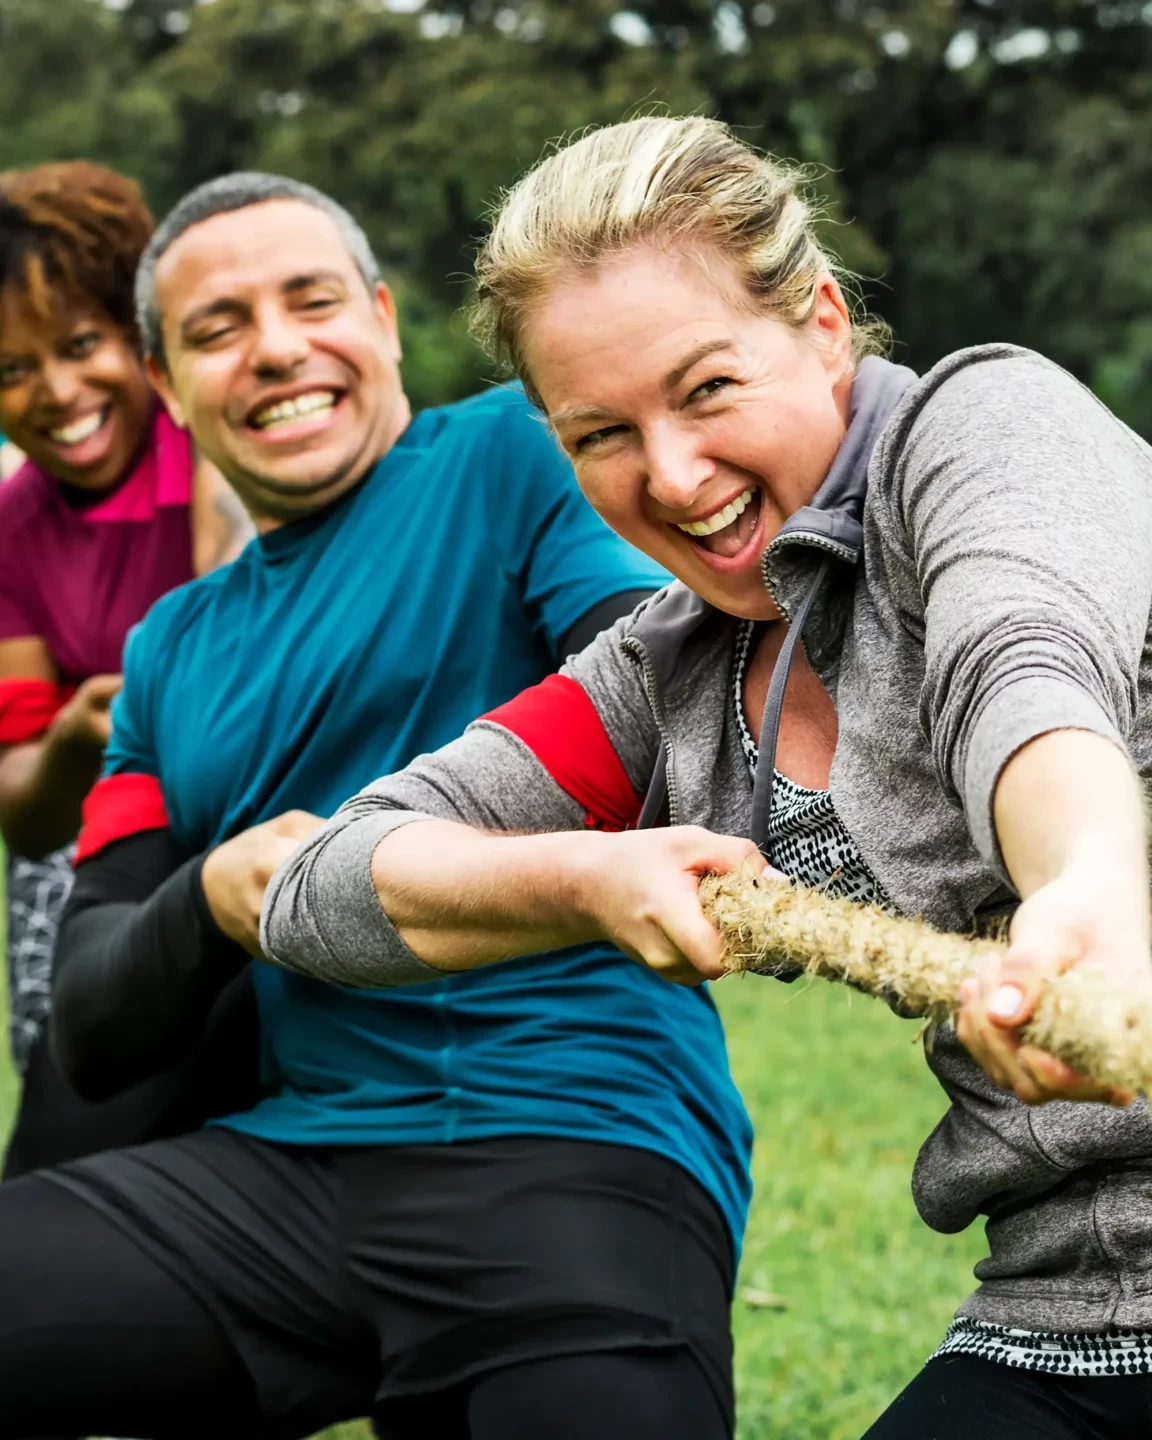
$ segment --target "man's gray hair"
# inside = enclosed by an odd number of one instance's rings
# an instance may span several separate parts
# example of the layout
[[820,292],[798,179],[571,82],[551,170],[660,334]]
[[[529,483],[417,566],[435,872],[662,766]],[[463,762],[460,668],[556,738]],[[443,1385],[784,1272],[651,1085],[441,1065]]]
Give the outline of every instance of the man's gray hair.
[[135,278],[135,304],[138,326],[145,353],[163,361],[163,340],[161,320],[155,297],[155,268],[165,252],[188,228],[218,215],[277,200],[297,200],[322,211],[333,221],[368,289],[372,292],[380,281],[379,268],[366,235],[354,218],[338,203],[316,188],[289,178],[260,172],[234,172],[201,184],[178,202],[160,223],[142,255]]

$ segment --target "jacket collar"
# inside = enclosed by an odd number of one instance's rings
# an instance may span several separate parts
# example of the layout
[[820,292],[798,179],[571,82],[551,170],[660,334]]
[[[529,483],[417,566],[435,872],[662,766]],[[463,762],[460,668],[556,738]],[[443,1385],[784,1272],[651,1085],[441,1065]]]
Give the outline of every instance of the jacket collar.
[[859,557],[863,538],[862,519],[871,455],[898,401],[918,377],[912,370],[871,355],[860,362],[850,391],[848,421],[845,436],[825,479],[810,505],[801,508],[787,519],[765,550],[765,558],[792,545],[815,545],[853,565]]

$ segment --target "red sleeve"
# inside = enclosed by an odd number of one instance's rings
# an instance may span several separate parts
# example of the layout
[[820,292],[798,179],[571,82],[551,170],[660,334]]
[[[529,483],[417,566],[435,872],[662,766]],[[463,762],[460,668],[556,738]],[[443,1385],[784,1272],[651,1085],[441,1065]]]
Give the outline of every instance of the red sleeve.
[[584,689],[569,677],[553,675],[484,716],[483,720],[502,726],[518,737],[533,753],[556,783],[587,811],[587,827],[619,832],[633,827],[641,814],[642,798],[636,794],[597,711]]
[[170,823],[159,782],[154,776],[136,773],[125,773],[100,778],[87,797],[82,808],[82,825],[73,864],[87,860],[115,841],[143,831],[168,828]]
[[19,744],[38,739],[47,729],[53,718],[74,692],[74,687],[64,687],[47,680],[28,678],[0,679],[0,745]]

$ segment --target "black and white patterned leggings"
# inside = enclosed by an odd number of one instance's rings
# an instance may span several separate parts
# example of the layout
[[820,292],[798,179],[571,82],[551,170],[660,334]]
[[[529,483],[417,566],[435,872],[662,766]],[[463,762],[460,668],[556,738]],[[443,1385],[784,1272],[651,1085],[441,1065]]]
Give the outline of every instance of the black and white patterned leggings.
[[72,884],[72,845],[37,861],[10,855],[7,868],[7,930],[9,1022],[12,1057],[18,1070],[24,1071],[29,1055],[46,1022],[51,1002],[51,969],[58,925]]
[[1141,1440],[1152,1435],[1152,1376],[1146,1374],[1079,1377],[1025,1370],[1000,1364],[969,1353],[935,1356],[868,1432],[863,1440]]

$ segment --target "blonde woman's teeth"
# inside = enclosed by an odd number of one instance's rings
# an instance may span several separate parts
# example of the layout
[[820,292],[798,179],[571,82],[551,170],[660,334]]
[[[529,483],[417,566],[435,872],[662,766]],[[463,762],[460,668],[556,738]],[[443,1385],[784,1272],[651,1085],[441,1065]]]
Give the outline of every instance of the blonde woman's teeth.
[[312,392],[270,405],[257,412],[252,421],[255,428],[266,429],[298,419],[331,411],[337,402],[334,392],[325,390]]
[[690,535],[703,537],[713,534],[725,528],[734,522],[752,500],[754,490],[750,487],[721,510],[704,520],[680,524],[676,527]]
[[49,437],[54,443],[69,446],[78,444],[95,434],[104,422],[106,412],[102,409],[68,425],[49,430]]

